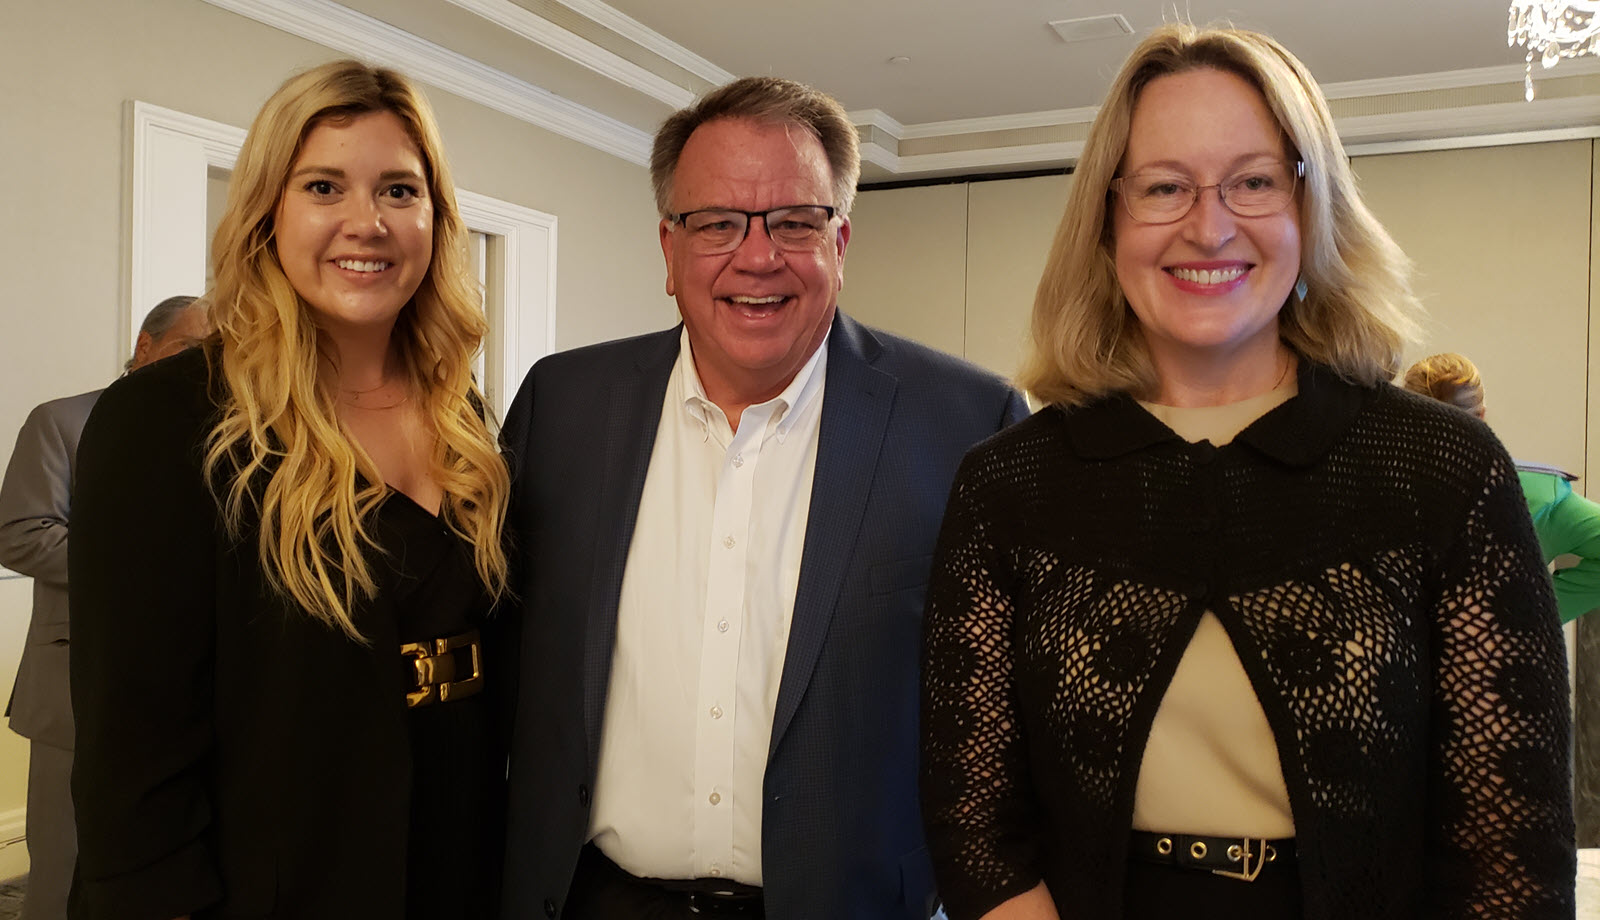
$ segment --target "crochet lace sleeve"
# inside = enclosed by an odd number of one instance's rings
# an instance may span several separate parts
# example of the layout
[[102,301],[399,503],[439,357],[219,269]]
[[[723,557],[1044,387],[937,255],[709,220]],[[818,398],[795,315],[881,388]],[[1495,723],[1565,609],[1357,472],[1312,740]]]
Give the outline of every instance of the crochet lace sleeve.
[[1570,722],[1565,652],[1551,590],[1511,461],[1495,444],[1477,492],[1469,496],[1466,518],[1441,564],[1444,577],[1433,617],[1434,676],[1429,807],[1427,854],[1433,916],[1456,918],[1572,918],[1575,860],[1569,760]]
[[1039,812],[1030,792],[1024,736],[1013,682],[1015,598],[1009,585],[1009,564],[993,538],[997,525],[975,493],[970,456],[956,482],[946,513],[930,583],[925,635],[921,796],[925,828],[942,899],[951,920],[974,918],[1037,883],[1034,819]]

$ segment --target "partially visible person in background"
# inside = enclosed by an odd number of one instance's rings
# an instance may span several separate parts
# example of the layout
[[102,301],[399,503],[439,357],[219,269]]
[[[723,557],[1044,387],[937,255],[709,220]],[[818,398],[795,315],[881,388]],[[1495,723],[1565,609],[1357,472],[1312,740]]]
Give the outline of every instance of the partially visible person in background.
[[[103,390],[48,401],[33,409],[20,430],[0,491],[0,565],[33,579],[33,609],[7,713],[11,729],[30,740],[26,822],[29,876],[21,917],[25,920],[64,920],[77,842],[69,785],[74,741],[68,681],[69,632],[67,590],[67,546],[72,478],[78,441],[89,413]],[[189,295],[164,299],[146,315],[126,369],[132,371],[190,347],[207,333],[205,305]]]
[[178,295],[162,300],[145,316],[136,339],[133,353],[125,364],[125,370],[134,370],[198,345],[210,331],[206,299],[183,295]]
[[[1552,575],[1561,621],[1569,622],[1600,607],[1600,505],[1574,492],[1571,483],[1579,477],[1555,467],[1517,460],[1517,472],[1546,564],[1566,555],[1577,560],[1572,565],[1558,565]],[[1457,353],[1440,353],[1419,360],[1406,371],[1403,382],[1406,389],[1451,405],[1486,421],[1487,407],[1481,374],[1471,360]]]
[[487,326],[467,259],[467,238],[434,115],[425,97],[398,72],[342,60],[291,77],[267,101],[245,137],[212,248],[214,334],[200,347],[108,387],[88,421],[80,444],[70,556],[73,697],[77,719],[73,785],[80,853],[68,911],[75,920],[214,918],[481,920],[494,913],[505,766],[489,685],[503,676],[487,665],[481,628],[507,577],[500,532],[510,482],[471,370]]

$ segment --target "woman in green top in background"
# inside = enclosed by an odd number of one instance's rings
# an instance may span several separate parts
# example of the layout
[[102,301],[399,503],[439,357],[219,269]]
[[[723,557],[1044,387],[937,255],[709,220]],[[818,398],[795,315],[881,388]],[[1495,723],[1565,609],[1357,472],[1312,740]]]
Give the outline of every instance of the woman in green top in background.
[[[1565,555],[1578,558],[1574,565],[1557,567],[1552,576],[1563,624],[1600,607],[1600,505],[1574,492],[1570,483],[1578,477],[1557,468],[1518,461],[1518,474],[1546,563]],[[1404,388],[1454,406],[1483,420],[1487,413],[1481,376],[1471,361],[1457,353],[1441,353],[1420,360],[1405,373]]]

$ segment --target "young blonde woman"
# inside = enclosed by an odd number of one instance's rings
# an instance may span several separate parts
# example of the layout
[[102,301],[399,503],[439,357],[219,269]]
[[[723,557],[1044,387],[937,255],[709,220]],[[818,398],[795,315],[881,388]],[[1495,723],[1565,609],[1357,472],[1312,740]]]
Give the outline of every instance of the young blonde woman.
[[203,346],[108,388],[80,443],[70,559],[77,756],[73,779],[81,849],[71,914],[75,919],[168,920],[178,917],[478,918],[490,912],[504,758],[496,750],[480,626],[507,576],[499,535],[508,482],[469,369],[486,327],[465,263],[465,234],[433,117],[425,99],[399,74],[346,60],[290,78],[263,106],[242,148],[214,246],[213,336]]
[[1049,407],[973,449],[955,481],[930,584],[926,639],[922,798],[930,852],[951,920],[1106,920],[1167,917],[1333,920],[1424,917],[1571,918],[1574,873],[1565,659],[1549,587],[1508,456],[1481,426],[1458,412],[1389,386],[1414,309],[1404,257],[1362,203],[1323,96],[1302,63],[1259,32],[1168,25],[1144,39],[1121,70],[1090,132],[1034,307],[1032,358],[1021,381]]

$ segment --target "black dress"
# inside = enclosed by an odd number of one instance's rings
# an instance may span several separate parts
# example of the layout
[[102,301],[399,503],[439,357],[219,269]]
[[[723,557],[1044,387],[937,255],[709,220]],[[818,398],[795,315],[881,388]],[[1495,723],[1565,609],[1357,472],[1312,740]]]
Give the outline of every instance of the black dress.
[[388,497],[370,523],[375,598],[354,605],[360,643],[308,615],[269,585],[259,560],[257,531],[229,536],[202,471],[205,442],[215,422],[221,386],[199,348],[123,377],[104,393],[80,443],[69,556],[72,630],[71,676],[77,733],[73,783],[80,851],[69,915],[75,920],[165,920],[191,913],[197,920],[487,918],[497,895],[504,747],[493,708],[503,670],[486,665],[484,693],[408,710],[400,647],[404,642],[454,636],[483,623],[488,606],[467,546],[445,524],[398,493]]
[[[481,693],[472,697],[409,709],[406,717],[412,760],[412,781],[406,865],[406,916],[418,920],[474,920],[490,916],[498,877],[494,830],[499,821],[497,764],[503,767],[503,759],[495,758],[491,696]],[[374,535],[386,551],[378,590],[392,593],[400,643],[426,642],[482,627],[490,604],[476,574],[470,549],[439,519],[396,490],[382,504],[373,523]],[[408,670],[408,658],[396,662]]]

